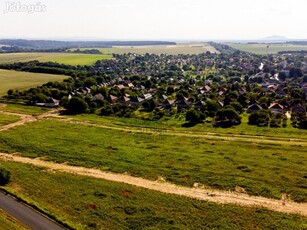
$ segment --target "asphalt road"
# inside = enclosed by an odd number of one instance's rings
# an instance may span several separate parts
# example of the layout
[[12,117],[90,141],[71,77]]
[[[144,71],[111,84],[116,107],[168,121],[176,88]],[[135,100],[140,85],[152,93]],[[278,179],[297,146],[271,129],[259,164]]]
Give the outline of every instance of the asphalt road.
[[7,212],[8,213],[16,219],[25,225],[34,230],[63,230],[64,228],[58,225],[37,212],[36,212],[27,206],[19,202],[11,197],[6,195],[1,192],[0,193],[0,208]]

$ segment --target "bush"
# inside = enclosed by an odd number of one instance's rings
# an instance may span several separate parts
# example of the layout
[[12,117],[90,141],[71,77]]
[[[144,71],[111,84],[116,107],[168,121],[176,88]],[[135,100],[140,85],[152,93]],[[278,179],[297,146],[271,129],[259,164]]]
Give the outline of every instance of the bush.
[[270,120],[270,116],[268,112],[264,111],[259,111],[261,112],[255,112],[250,115],[248,119],[248,124],[251,125],[264,126],[268,126]]
[[241,124],[241,118],[237,111],[235,111],[235,109],[230,106],[228,107],[226,107],[217,111],[215,118],[215,126],[218,127],[224,127],[222,128],[232,127],[232,126]]
[[204,114],[197,110],[191,109],[193,110],[189,110],[186,114],[186,121],[192,123],[190,124],[195,124],[202,123],[205,118]]
[[81,99],[83,98],[76,97],[74,97],[70,99],[67,106],[68,111],[72,114],[79,114],[86,113],[88,111],[89,107],[85,100]]
[[303,117],[303,118],[299,120],[298,125],[299,128],[303,129],[307,129],[307,116]]
[[0,186],[4,186],[10,182],[10,178],[11,178],[10,172],[5,169],[1,168],[0,169]]

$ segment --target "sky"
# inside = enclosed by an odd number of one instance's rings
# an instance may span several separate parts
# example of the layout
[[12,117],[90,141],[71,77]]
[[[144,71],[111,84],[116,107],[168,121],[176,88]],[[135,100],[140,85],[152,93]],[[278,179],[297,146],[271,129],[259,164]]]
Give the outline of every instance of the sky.
[[101,40],[232,40],[261,39],[270,36],[282,36],[293,39],[307,39],[307,29],[305,25],[307,21],[307,0],[301,0],[183,0],[60,0],[28,0],[12,1],[0,0],[0,38],[66,39]]

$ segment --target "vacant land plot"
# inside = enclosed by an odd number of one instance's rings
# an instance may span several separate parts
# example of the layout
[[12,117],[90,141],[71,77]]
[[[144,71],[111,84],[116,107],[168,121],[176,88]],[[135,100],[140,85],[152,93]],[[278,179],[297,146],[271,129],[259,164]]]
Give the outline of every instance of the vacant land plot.
[[20,119],[18,116],[8,115],[5,114],[1,114],[1,107],[0,109],[0,126],[6,125],[17,121]]
[[41,62],[56,62],[61,64],[74,65],[90,65],[94,64],[97,60],[110,59],[113,57],[111,55],[99,54],[85,54],[63,53],[13,53],[11,54],[0,54],[0,64],[12,63],[21,62],[26,62],[30,61],[37,60]]
[[20,223],[18,221],[8,214],[1,209],[0,210],[0,229],[3,230],[28,230],[30,229]]
[[39,115],[47,112],[51,110],[50,109],[42,107],[33,106],[29,106],[20,104],[0,104],[0,112],[4,112],[20,114],[31,115]]
[[183,126],[186,122],[185,116],[183,115],[169,117],[165,117],[157,121],[146,120],[138,118],[130,118],[106,116],[99,116],[92,114],[84,114],[70,117],[77,121],[90,123],[99,125],[100,124],[111,126],[127,127],[126,126],[137,129],[141,128],[148,129],[155,129],[158,131],[168,130],[171,131],[182,131],[191,133],[195,134],[202,133],[204,134],[209,133],[214,133],[223,135],[227,135],[231,137],[237,135],[244,136],[248,137],[249,135],[256,136],[260,139],[260,138],[264,138],[271,137],[271,139],[275,138],[279,138],[300,139],[304,139],[307,143],[307,130],[301,130],[293,127],[288,120],[288,126],[285,128],[276,128],[264,127],[252,126],[248,125],[248,118],[249,114],[245,113],[242,116],[242,121],[241,125],[225,129],[223,128],[216,128],[210,123],[199,124],[193,127],[188,128]]
[[[174,55],[181,54],[197,54],[204,53],[208,51],[212,53],[216,53],[217,52],[214,47],[213,47],[206,43],[184,43],[182,44],[173,45],[167,46],[137,46],[133,47],[129,46],[119,46],[111,48],[96,48],[99,50],[103,53],[106,54],[123,54],[127,53],[144,54],[148,53],[153,54],[170,54]],[[85,49],[81,49],[81,50],[85,50],[88,48],[83,48]]]
[[0,133],[0,152],[20,152],[23,156],[42,157],[57,162],[65,162],[74,165],[99,168],[103,170],[129,174],[155,180],[161,176],[171,182],[191,187],[196,182],[215,188],[227,190],[233,189],[237,186],[243,187],[249,194],[258,195],[280,199],[282,193],[291,194],[291,198],[296,201],[306,202],[307,193],[306,189],[307,183],[306,175],[307,167],[304,163],[307,159],[306,150],[299,145],[290,145],[271,142],[266,144],[254,143],[248,141],[220,140],[210,137],[195,137],[172,135],[163,135],[163,133],[140,133],[126,132],[96,127],[88,127],[81,124],[71,124],[54,120],[32,123],[24,126],[16,127],[12,130]]
[[112,182],[85,177],[62,173],[57,173],[40,168],[18,163],[4,162],[0,162],[0,166],[9,170],[12,174],[12,182],[4,188],[46,212],[76,229],[205,229],[303,229],[306,224],[306,218],[293,215],[289,215],[277,213],[258,208],[248,208],[238,207],[231,205],[219,205],[209,202],[200,201],[177,196],[168,195],[119,183]]
[[9,89],[20,90],[20,91],[33,87],[39,86],[46,83],[50,81],[62,81],[67,78],[68,78],[68,76],[58,75],[47,74],[35,73],[21,72],[6,70],[1,70],[0,68],[0,96],[2,96],[6,95],[6,94]]
[[[233,43],[225,43],[228,45],[236,49],[240,50],[257,54],[276,54],[280,51],[296,51],[307,50],[307,45],[302,45],[282,44],[253,44]],[[270,47],[267,49],[268,45]]]

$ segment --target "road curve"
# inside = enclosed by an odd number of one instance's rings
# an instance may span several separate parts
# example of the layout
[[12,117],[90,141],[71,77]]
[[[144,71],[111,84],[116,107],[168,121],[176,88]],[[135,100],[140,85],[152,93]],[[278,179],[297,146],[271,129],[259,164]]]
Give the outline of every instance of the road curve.
[[25,205],[19,202],[13,198],[0,192],[0,208],[31,229],[36,230],[61,230],[66,229],[53,222],[37,212]]

